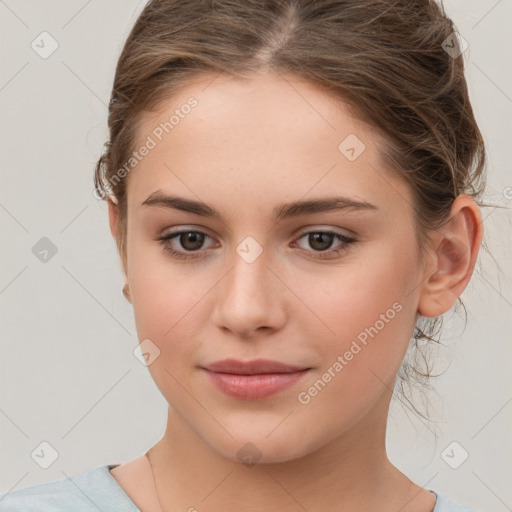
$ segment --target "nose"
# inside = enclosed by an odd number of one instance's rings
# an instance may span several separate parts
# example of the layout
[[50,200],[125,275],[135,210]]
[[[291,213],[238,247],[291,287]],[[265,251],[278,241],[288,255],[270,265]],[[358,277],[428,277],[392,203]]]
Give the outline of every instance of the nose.
[[215,289],[217,293],[211,321],[219,328],[225,331],[229,331],[240,338],[248,339],[264,331],[270,333],[280,329],[286,323],[286,305],[287,295],[281,280],[276,277],[276,270],[269,266],[270,261],[265,251],[252,262],[247,261],[235,251],[230,261],[231,269]]

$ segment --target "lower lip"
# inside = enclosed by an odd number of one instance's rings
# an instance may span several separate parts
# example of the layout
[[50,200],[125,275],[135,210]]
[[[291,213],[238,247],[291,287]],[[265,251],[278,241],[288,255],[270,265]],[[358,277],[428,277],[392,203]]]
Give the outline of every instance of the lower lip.
[[255,375],[243,375],[213,372],[208,370],[205,370],[214,385],[221,391],[230,396],[241,399],[250,400],[254,400],[263,399],[278,394],[298,382],[310,370],[305,370],[287,373],[261,374]]

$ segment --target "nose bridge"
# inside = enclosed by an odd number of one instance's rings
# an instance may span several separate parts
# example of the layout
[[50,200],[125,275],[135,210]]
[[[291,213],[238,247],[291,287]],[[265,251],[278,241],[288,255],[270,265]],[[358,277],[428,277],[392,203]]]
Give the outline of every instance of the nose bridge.
[[227,299],[232,301],[231,307],[233,307],[241,313],[250,305],[253,312],[264,309],[270,297],[269,270],[267,267],[270,262],[268,249],[264,249],[253,237],[246,237],[236,248],[232,260],[233,267],[224,291]]
[[231,269],[219,288],[213,318],[218,327],[226,327],[235,332],[250,332],[262,326],[276,328],[284,321],[284,308],[282,302],[283,298],[278,289],[280,284],[269,268],[272,259],[269,252],[253,237],[247,235],[236,247],[230,259],[230,265]]

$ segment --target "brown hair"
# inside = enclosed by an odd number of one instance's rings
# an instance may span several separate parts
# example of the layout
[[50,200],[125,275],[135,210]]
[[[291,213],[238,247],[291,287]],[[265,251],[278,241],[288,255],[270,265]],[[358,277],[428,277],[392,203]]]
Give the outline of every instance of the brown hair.
[[[226,73],[238,78],[264,68],[279,73],[292,73],[322,87],[353,108],[358,117],[374,126],[384,137],[386,144],[382,151],[383,163],[406,178],[412,190],[420,256],[430,231],[439,229],[449,218],[452,204],[457,195],[468,194],[478,201],[484,190],[485,147],[470,104],[464,73],[464,65],[453,22],[446,16],[443,6],[431,0],[188,0],[149,0],[127,38],[116,68],[108,119],[110,137],[96,165],[94,180],[96,192],[103,198],[110,194],[116,196],[120,217],[117,245],[124,262],[126,242],[126,180],[116,178],[116,173],[128,161],[135,146],[141,114],[156,108],[158,103],[202,73]],[[420,319],[413,335],[414,345],[421,340],[436,341],[433,335],[441,319]],[[423,371],[405,361],[398,376],[404,379],[415,377],[425,384],[430,374],[428,363]]]

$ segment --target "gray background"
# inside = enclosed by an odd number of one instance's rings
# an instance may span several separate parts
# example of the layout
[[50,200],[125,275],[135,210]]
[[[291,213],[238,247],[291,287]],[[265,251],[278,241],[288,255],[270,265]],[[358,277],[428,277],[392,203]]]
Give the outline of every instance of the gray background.
[[[0,0],[0,95],[1,121],[0,145],[2,181],[0,192],[1,254],[0,277],[1,336],[0,455],[0,493],[74,475],[100,465],[134,459],[159,440],[165,430],[166,404],[145,368],[131,353],[138,343],[131,307],[120,292],[123,282],[118,256],[109,232],[106,205],[93,196],[93,166],[107,137],[106,114],[116,61],[128,32],[145,2],[121,0],[28,1]],[[435,380],[435,392],[431,394],[430,424],[395,403],[391,405],[387,447],[392,462],[419,484],[485,511],[512,511],[512,429],[511,324],[512,296],[510,283],[512,182],[510,157],[512,96],[511,49],[512,1],[450,0],[444,4],[470,48],[464,53],[472,102],[490,153],[487,200],[506,208],[483,208],[485,238],[496,261],[481,251],[481,266],[463,296],[469,314],[465,331],[460,316],[447,314],[437,370],[447,372]],[[60,455],[48,469],[43,469],[30,457],[43,441],[50,443]],[[42,31],[48,31],[60,46],[44,60],[30,46]],[[42,237],[48,237],[58,250],[45,264],[31,250]],[[460,460],[463,447],[470,457],[455,470],[442,458],[446,446],[458,442],[449,462]]]

